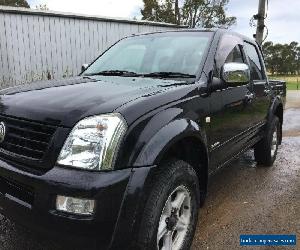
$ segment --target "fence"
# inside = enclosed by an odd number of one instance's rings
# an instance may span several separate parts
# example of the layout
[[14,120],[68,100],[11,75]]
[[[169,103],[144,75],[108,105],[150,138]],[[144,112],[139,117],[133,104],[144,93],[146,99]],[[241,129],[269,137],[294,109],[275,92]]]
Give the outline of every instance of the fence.
[[162,30],[171,30],[180,28],[179,26],[168,24],[142,21],[138,21],[90,16],[67,13],[49,12],[18,8],[4,7],[0,6],[0,82],[1,88],[18,84],[42,79],[67,77],[78,74],[83,63],[90,62],[105,49],[124,36],[137,33]]

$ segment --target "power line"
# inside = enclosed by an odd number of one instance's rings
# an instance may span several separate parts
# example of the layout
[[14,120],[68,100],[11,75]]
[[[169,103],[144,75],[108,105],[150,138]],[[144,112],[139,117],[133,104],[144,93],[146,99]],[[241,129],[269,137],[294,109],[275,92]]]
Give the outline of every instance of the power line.
[[269,32],[269,30],[267,26],[265,25],[266,30],[266,34],[262,42],[263,43],[264,43],[268,36]]

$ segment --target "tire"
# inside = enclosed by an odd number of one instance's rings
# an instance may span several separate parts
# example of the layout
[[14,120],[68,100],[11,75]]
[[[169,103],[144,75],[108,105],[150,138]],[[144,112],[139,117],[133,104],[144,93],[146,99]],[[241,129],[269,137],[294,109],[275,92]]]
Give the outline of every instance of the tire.
[[[167,247],[168,243],[173,244],[172,248],[165,248],[171,250],[185,249],[189,249],[191,245],[195,231],[198,217],[199,199],[200,196],[198,178],[193,168],[187,162],[176,160],[158,167],[160,168],[153,179],[147,201],[142,215],[137,242],[138,249],[161,249],[162,245]],[[162,232],[161,236],[158,236],[158,231]],[[183,205],[179,205],[181,200]],[[172,234],[174,239],[170,238]],[[174,209],[179,207],[181,209]]]
[[281,127],[279,119],[276,115],[274,117],[268,125],[267,124],[266,134],[262,140],[257,143],[254,147],[254,153],[255,159],[258,165],[261,166],[265,166],[269,167],[272,166],[276,158],[278,149],[278,146],[280,142],[281,131]]

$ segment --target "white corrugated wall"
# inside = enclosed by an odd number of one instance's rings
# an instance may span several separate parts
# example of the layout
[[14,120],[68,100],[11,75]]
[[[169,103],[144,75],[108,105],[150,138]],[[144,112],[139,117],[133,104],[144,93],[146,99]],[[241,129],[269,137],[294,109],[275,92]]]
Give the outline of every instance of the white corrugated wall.
[[0,7],[0,88],[47,78],[59,78],[76,75],[80,72],[81,65],[84,63],[89,63],[107,48],[121,38],[127,35],[152,31],[179,29],[180,27],[172,25],[158,23],[135,21],[89,16],[85,16],[68,13],[47,12],[24,9],[4,7]]

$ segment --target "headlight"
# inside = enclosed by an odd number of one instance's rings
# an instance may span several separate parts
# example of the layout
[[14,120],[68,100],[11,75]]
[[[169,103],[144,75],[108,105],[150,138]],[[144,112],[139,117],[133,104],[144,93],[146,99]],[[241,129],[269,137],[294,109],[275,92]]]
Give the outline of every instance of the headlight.
[[116,152],[127,128],[126,122],[120,114],[105,114],[86,118],[77,123],[66,140],[64,145],[57,160],[58,164],[68,166],[92,170],[108,170],[113,168]]

